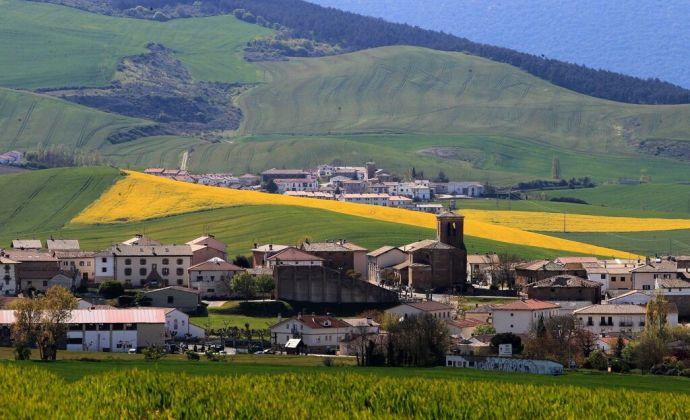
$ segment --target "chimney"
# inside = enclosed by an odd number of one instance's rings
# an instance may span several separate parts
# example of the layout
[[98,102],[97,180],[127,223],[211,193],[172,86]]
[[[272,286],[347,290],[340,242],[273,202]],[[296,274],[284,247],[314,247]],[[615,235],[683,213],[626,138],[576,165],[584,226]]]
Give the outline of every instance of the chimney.
[[273,250],[273,244],[269,244],[269,251]]
[[254,243],[253,246],[254,249],[258,248],[258,244],[256,243]]

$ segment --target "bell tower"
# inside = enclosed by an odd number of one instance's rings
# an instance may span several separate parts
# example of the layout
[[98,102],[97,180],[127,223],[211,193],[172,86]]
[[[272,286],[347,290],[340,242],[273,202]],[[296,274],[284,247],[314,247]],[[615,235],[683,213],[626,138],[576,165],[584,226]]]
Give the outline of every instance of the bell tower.
[[465,250],[464,237],[464,216],[453,212],[445,212],[437,216],[437,240],[445,244],[450,245],[461,250]]

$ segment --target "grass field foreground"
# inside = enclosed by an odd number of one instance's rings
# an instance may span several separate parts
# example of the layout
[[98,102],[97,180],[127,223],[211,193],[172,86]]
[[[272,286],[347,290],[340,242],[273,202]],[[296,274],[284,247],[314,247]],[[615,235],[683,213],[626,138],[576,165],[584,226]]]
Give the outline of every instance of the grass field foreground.
[[[128,171],[127,176],[118,182],[95,202],[71,221],[76,225],[86,225],[127,222],[157,218],[197,211],[224,207],[254,205],[284,205],[319,209],[371,219],[427,228],[436,228],[436,217],[431,214],[394,208],[325,200],[307,199],[257,192],[226,189],[179,182],[135,172]],[[629,253],[556,238],[509,227],[495,225],[473,220],[466,220],[465,227],[465,235],[496,241],[569,252],[615,257],[630,257]]]
[[2,364],[0,368],[0,402],[5,417],[39,417],[62,418],[77,416],[87,418],[102,417],[139,418],[144,413],[153,418],[246,417],[271,417],[279,413],[282,418],[308,417],[318,412],[321,418],[385,417],[393,416],[427,418],[473,417],[478,418],[583,418],[591,415],[595,405],[597,416],[604,418],[625,418],[631,413],[640,418],[687,418],[690,414],[690,395],[659,392],[643,392],[620,389],[591,389],[573,386],[532,385],[479,381],[422,378],[402,375],[397,377],[370,375],[338,370],[267,375],[203,376],[131,370],[88,376],[74,382],[67,382],[46,370],[27,366]]

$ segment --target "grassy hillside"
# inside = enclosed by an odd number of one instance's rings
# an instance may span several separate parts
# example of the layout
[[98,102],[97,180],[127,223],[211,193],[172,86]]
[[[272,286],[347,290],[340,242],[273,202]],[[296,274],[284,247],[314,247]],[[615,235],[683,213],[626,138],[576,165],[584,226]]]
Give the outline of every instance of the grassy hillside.
[[94,167],[90,168],[73,168],[45,170],[0,176],[0,191],[2,195],[0,202],[0,238],[3,238],[0,247],[7,245],[8,241],[19,235],[31,236],[35,233],[58,230],[62,227],[112,185],[119,176],[119,170],[103,167]]
[[14,0],[0,0],[0,75],[0,86],[27,88],[77,86],[100,86],[108,84],[114,74],[118,60],[122,57],[146,52],[145,45],[150,42],[161,43],[175,51],[175,56],[183,62],[197,81],[252,82],[260,80],[263,75],[257,68],[243,60],[241,51],[248,40],[271,32],[265,28],[240,21],[231,16],[182,19],[165,22],[107,17],[60,6]]
[[[690,214],[690,184],[644,184],[640,185],[603,185],[592,189],[574,190],[557,190],[548,192],[548,196],[565,196],[578,198],[592,204],[625,209],[683,213]],[[678,168],[674,167],[687,181],[687,172]]]
[[46,96],[0,88],[0,151],[34,149],[39,146],[48,146],[56,144],[62,144],[70,148],[78,148],[84,150],[95,149],[103,145],[108,136],[122,129],[150,124],[143,120],[102,112]]
[[673,230],[669,231],[636,232],[580,233],[559,233],[555,232],[549,234],[566,239],[585,242],[607,247],[613,247],[633,253],[637,255],[690,255],[690,230]]
[[338,56],[315,59],[299,59],[284,63],[266,63],[262,66],[272,75],[272,82],[247,93],[242,102],[248,113],[243,128],[245,133],[260,134],[396,133],[405,132],[444,134],[478,133],[524,137],[581,151],[611,153],[629,150],[628,140],[651,138],[688,140],[690,106],[635,106],[591,98],[552,85],[510,66],[459,53],[450,53],[410,47],[386,47]]

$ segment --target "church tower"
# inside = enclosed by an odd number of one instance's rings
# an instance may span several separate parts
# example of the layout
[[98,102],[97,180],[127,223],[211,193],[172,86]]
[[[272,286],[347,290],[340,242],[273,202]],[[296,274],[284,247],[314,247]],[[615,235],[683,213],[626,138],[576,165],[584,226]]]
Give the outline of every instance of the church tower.
[[450,245],[461,250],[465,250],[464,237],[464,216],[453,212],[445,212],[437,216],[437,240],[445,244]]

